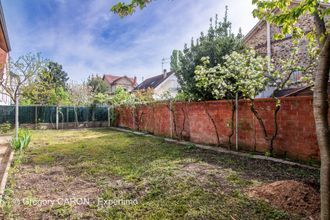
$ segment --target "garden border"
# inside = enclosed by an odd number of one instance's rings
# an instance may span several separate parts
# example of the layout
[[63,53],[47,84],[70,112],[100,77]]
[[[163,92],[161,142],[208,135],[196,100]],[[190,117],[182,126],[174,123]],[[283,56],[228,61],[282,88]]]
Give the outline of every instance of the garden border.
[[14,156],[14,152],[13,150],[9,150],[11,151],[9,155],[8,159],[4,158],[6,162],[5,165],[6,166],[3,174],[1,178],[0,189],[0,199],[3,196],[5,189],[8,177],[8,173]]
[[243,157],[247,157],[253,159],[261,160],[265,160],[288,165],[302,167],[300,168],[305,168],[310,169],[317,170],[321,169],[319,167],[307,165],[282,159],[270,157],[259,155],[253,155],[249,153],[245,153],[241,152],[231,151],[221,147],[215,147],[208,145],[198,144],[191,142],[185,141],[181,141],[169,138],[158,136],[153,135],[148,133],[140,132],[123,128],[113,127],[109,127],[109,129],[128,133],[132,133],[136,135],[142,136],[146,136],[158,138],[170,143],[173,143],[186,146],[193,145],[201,149],[207,150],[214,151],[218,153],[222,153],[234,155]]

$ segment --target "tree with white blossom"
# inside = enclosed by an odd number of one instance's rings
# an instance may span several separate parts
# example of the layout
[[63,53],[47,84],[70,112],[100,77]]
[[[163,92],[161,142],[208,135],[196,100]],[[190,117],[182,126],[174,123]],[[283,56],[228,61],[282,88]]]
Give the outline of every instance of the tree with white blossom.
[[[275,96],[277,92],[293,84],[306,84],[304,81],[296,82],[292,80],[292,75],[298,71],[301,72],[304,77],[303,79],[309,78],[315,68],[315,55],[314,51],[310,51],[311,58],[309,64],[304,67],[299,66],[299,59],[297,55],[299,51],[296,47],[291,52],[290,58],[285,60],[279,60],[279,65],[275,68],[274,62],[267,57],[258,56],[254,50],[247,50],[241,53],[235,52],[225,57],[225,61],[224,65],[218,65],[212,68],[208,68],[208,58],[203,58],[203,66],[196,66],[195,76],[198,86],[206,90],[210,90],[217,99],[233,99],[236,93],[242,98],[250,100],[250,109],[257,119],[259,124],[262,129],[265,140],[268,142],[268,154],[273,156],[273,144],[278,132],[277,119],[277,115],[281,106],[280,99]],[[271,96],[275,102],[275,108],[273,109],[274,123],[274,131],[270,134],[267,130],[263,120],[255,106],[254,102],[257,95],[269,87],[274,89]],[[232,111],[232,125],[234,117]]]
[[264,90],[268,80],[264,74],[266,70],[267,59],[256,55],[254,51],[246,51],[243,53],[233,52],[233,53],[225,57],[225,63],[211,68],[208,67],[209,63],[209,59],[207,57],[202,58],[203,65],[197,66],[195,72],[195,77],[198,87],[211,92],[216,99],[226,99],[231,100],[232,105],[231,118],[231,133],[229,136],[229,148],[231,144],[231,138],[234,133],[234,115],[236,108],[235,109],[234,99],[237,93],[241,97],[253,100],[260,91]]

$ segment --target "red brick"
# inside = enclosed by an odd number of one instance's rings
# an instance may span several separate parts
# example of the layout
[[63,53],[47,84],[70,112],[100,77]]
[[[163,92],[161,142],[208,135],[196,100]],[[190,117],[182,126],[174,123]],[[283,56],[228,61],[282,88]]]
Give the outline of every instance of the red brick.
[[[290,157],[294,159],[302,159],[319,158],[319,150],[317,144],[312,106],[312,101],[311,97],[291,97],[280,100],[282,104],[278,116],[278,136],[275,142],[274,151],[282,154],[286,153]],[[193,142],[208,144],[217,144],[217,140],[214,125],[206,112],[206,108],[216,124],[221,144],[228,144],[228,136],[231,132],[231,128],[226,125],[231,123],[231,103],[227,101],[209,101],[211,102],[177,103],[173,105],[174,116],[177,127],[177,134],[173,131],[174,137],[180,138],[181,133],[187,139]],[[248,102],[244,100],[239,100],[239,142],[244,150],[253,150],[256,144],[256,151],[263,152],[267,151],[267,145],[261,127],[250,110],[250,106]],[[170,119],[170,112],[167,104],[160,103],[152,105],[153,107],[142,105],[137,108],[140,122],[139,126],[141,130],[163,136],[171,136]],[[274,130],[274,122],[273,115],[275,106],[273,99],[261,99],[255,101],[255,105],[266,126],[267,131],[271,134]],[[116,125],[129,128],[134,130],[134,121],[132,109],[124,107],[116,109],[117,115]],[[142,120],[140,117],[143,111],[144,116]],[[231,139],[234,143],[235,138]],[[183,126],[184,117],[185,121]]]

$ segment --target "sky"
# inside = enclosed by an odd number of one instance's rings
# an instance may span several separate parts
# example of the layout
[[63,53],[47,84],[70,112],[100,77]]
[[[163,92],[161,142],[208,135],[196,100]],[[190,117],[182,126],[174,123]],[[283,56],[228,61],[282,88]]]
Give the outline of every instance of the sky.
[[[10,55],[14,58],[30,52],[35,53],[40,52],[43,57],[60,63],[72,81],[79,82],[86,80],[89,75],[96,74],[100,75],[107,74],[117,75],[136,76],[139,82],[144,79],[161,73],[162,69],[161,59],[170,57],[173,49],[183,49],[184,44],[190,42],[192,37],[197,38],[201,31],[207,32],[210,22],[210,18],[218,14],[220,19],[224,16],[225,6],[229,7],[229,19],[232,23],[232,28],[235,33],[241,27],[244,35],[258,22],[252,15],[252,0],[155,0],[142,11],[138,10],[134,15],[122,19],[110,11],[111,6],[118,0],[2,0],[3,7],[12,50]],[[169,63],[164,66],[169,68]]]

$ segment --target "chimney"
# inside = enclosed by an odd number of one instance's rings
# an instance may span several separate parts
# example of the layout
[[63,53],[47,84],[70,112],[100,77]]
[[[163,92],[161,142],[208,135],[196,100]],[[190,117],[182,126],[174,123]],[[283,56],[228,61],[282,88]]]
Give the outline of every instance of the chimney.
[[135,75],[134,78],[133,82],[134,86],[136,85],[137,81],[137,77]]
[[164,80],[167,76],[167,70],[165,68],[163,71],[163,74]]

